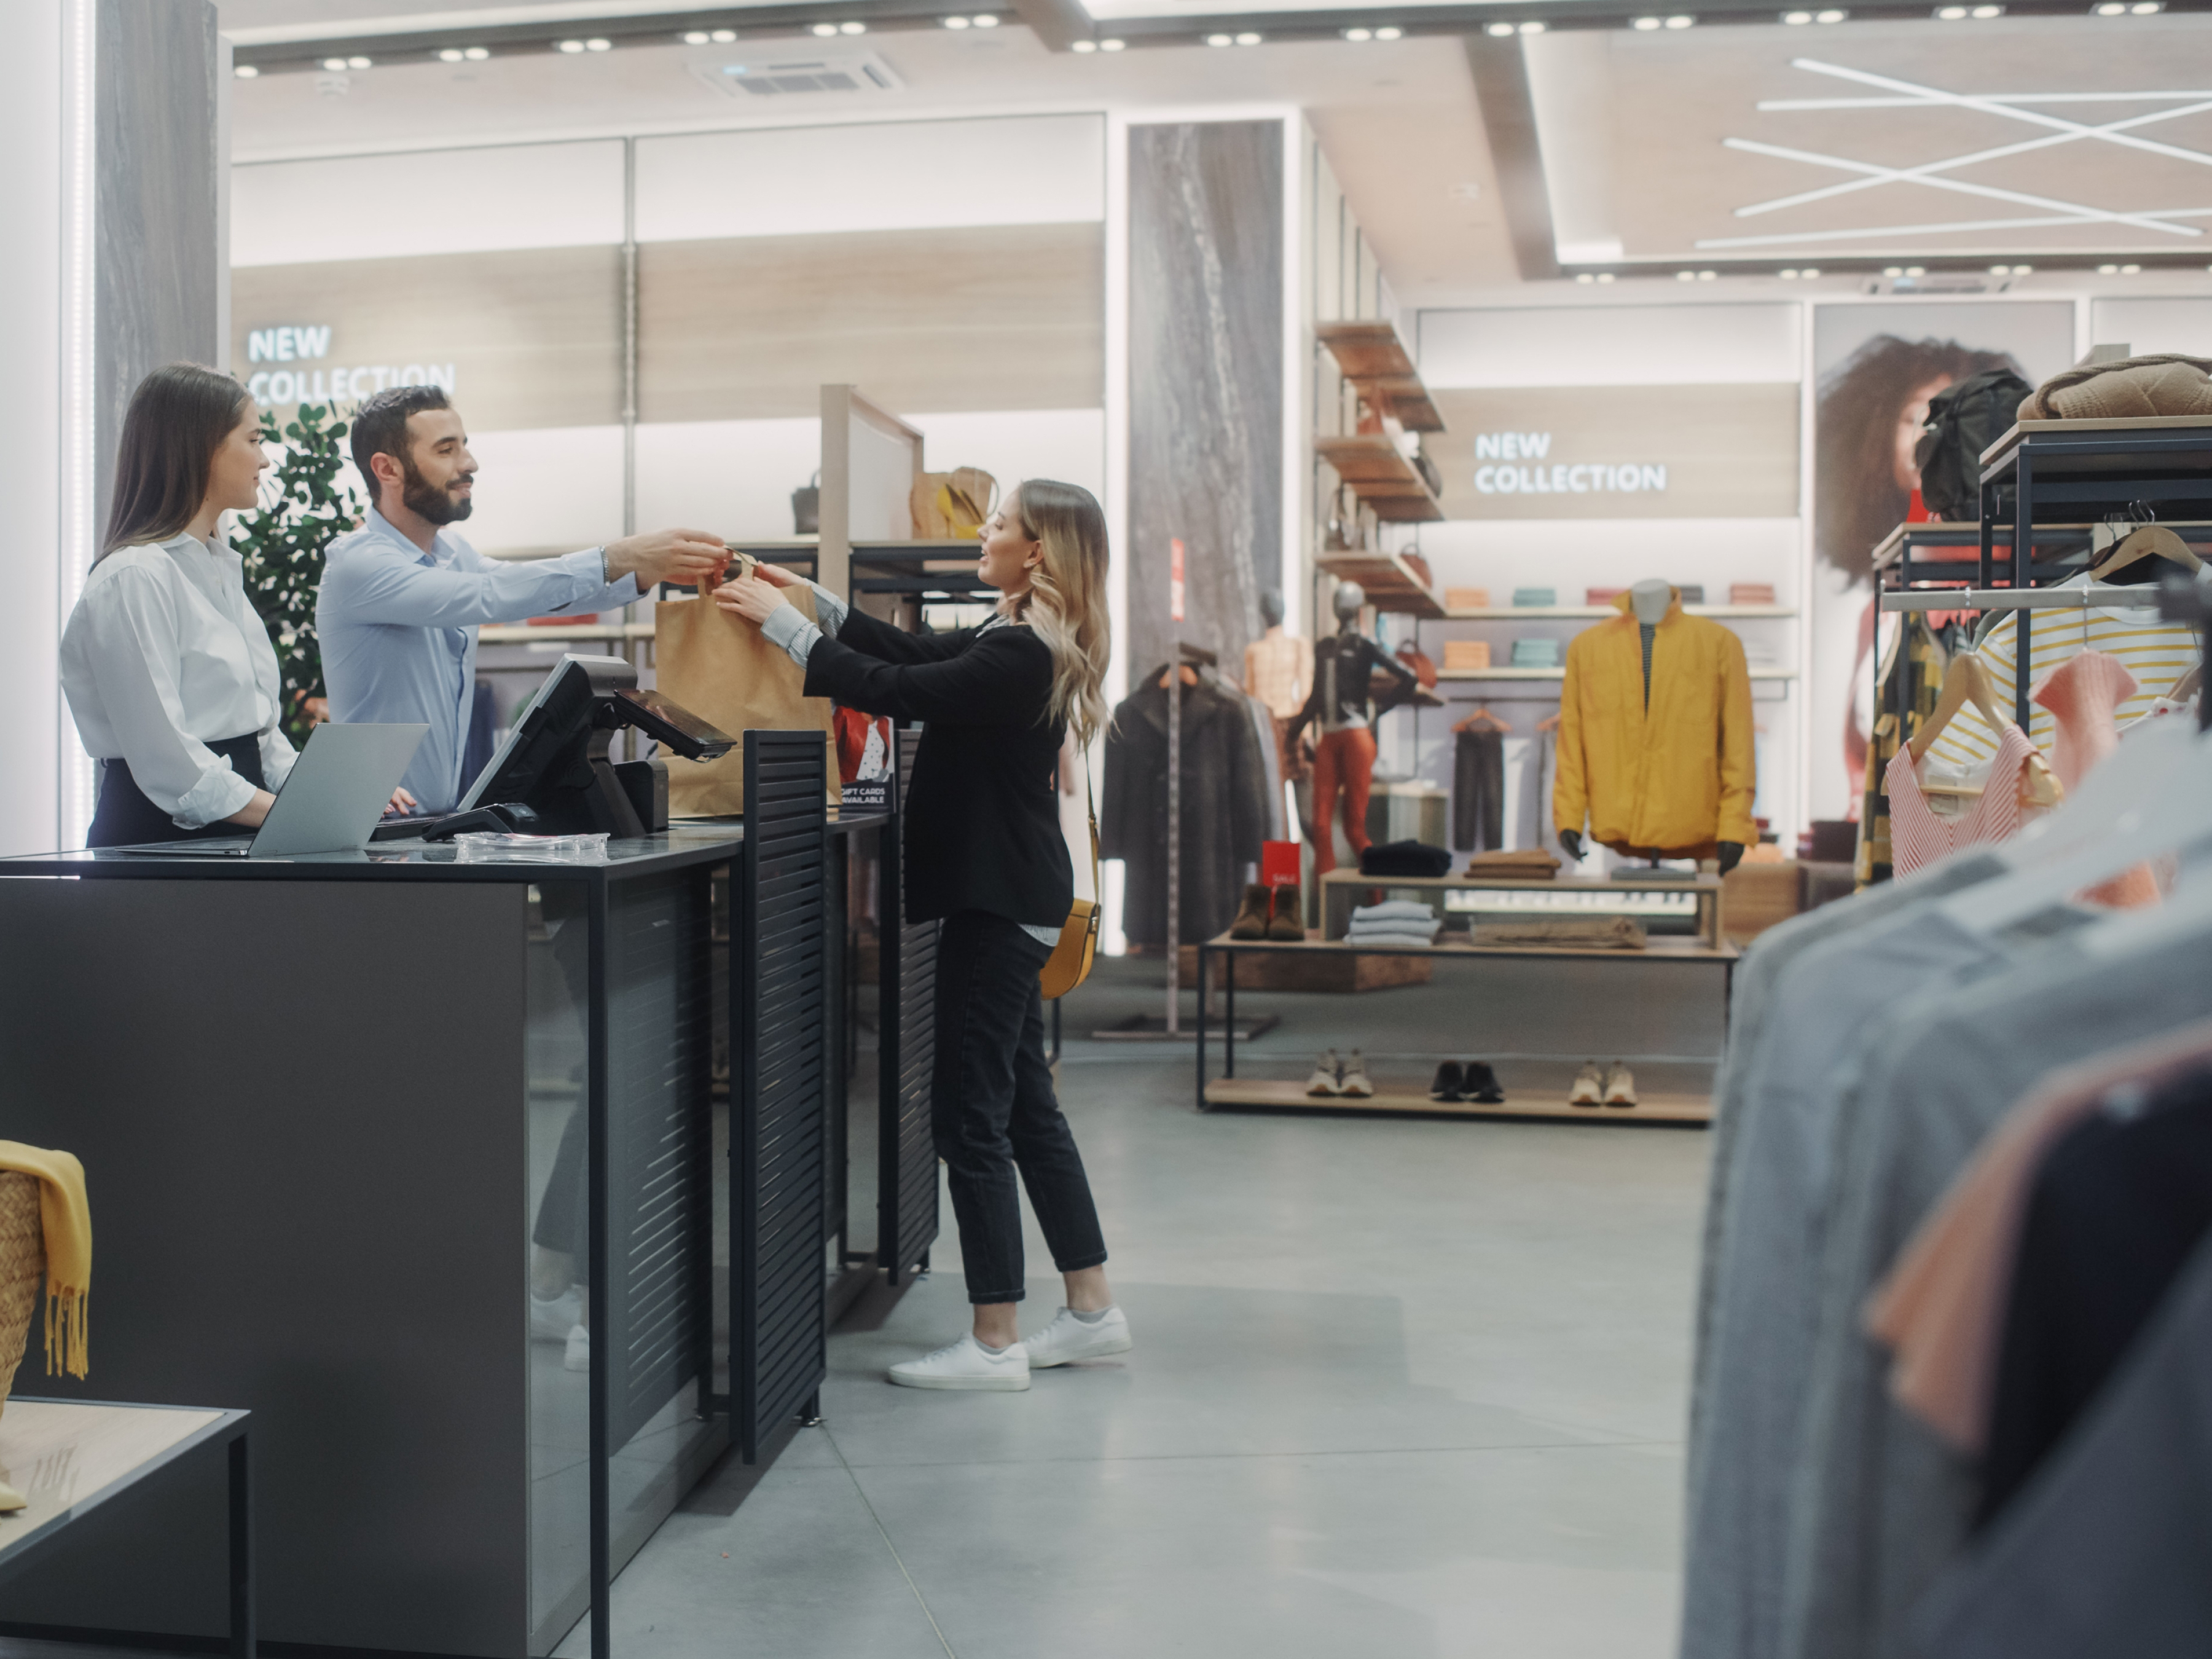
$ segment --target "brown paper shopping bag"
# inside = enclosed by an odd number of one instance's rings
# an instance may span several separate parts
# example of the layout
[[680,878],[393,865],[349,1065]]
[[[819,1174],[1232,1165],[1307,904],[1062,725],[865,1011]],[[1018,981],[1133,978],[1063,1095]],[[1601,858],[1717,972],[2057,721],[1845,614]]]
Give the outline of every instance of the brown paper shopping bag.
[[[656,684],[663,694],[740,741],[729,753],[712,762],[693,762],[669,755],[670,811],[675,816],[726,816],[744,811],[744,733],[753,729],[822,731],[827,755],[827,800],[834,809],[841,798],[830,701],[803,695],[804,671],[784,651],[767,641],[757,626],[719,607],[711,599],[712,584],[702,584],[699,599],[662,602],[655,607]],[[811,588],[794,586],[784,594],[811,621],[817,620]]]

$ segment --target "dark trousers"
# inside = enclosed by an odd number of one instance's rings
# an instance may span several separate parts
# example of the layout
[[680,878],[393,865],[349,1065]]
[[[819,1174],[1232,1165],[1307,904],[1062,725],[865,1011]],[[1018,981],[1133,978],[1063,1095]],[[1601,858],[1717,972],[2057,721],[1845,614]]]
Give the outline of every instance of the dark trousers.
[[[109,759],[98,762],[98,789],[94,817],[88,834],[87,846],[94,848],[249,835],[253,832],[239,824],[219,822],[193,831],[182,829],[142,793],[124,760]],[[229,761],[234,771],[258,790],[265,787],[258,734],[208,742],[205,746],[213,753]]]
[[1452,807],[1454,850],[1464,852],[1502,849],[1504,777],[1502,735],[1492,730],[1459,732],[1455,744]]
[[1051,950],[1004,917],[968,909],[944,920],[938,943],[933,1123],[935,1148],[945,1164],[971,1304],[1000,1304],[1024,1299],[1025,1279],[1017,1169],[1060,1272],[1068,1273],[1104,1263],[1108,1255],[1079,1153],[1055,1097],[1046,1054],[1038,974]]

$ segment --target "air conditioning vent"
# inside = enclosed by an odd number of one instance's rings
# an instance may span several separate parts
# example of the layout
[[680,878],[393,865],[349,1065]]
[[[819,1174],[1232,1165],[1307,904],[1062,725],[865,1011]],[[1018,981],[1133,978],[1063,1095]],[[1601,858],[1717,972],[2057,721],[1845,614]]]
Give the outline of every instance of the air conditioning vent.
[[801,96],[826,94],[878,94],[902,89],[902,82],[881,58],[871,52],[750,58],[738,61],[702,61],[690,65],[694,75],[726,96],[750,105]]
[[1966,295],[2002,294],[2011,288],[2009,276],[1964,271],[1934,271],[1918,275],[1882,276],[1868,278],[1862,285],[1862,291],[1869,295]]

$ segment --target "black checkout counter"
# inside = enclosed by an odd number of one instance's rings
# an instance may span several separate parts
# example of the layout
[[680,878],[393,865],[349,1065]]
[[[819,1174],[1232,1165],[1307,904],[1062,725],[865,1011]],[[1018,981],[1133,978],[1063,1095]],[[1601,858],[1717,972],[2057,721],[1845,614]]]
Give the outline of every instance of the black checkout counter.
[[[749,821],[697,822],[612,844],[599,865],[470,862],[454,847],[404,842],[288,860],[123,857],[87,852],[0,861],[2,1123],[9,1138],[72,1150],[87,1168],[97,1241],[91,1377],[39,1382],[56,1397],[208,1404],[253,1411],[261,1634],[272,1643],[520,1659],[549,1653],[588,1612],[601,1659],[610,1649],[604,1586],[724,1454],[772,1459],[820,1387],[832,1292],[873,1262],[848,1241],[846,1085],[857,1003],[848,956],[859,844],[881,854],[882,976],[879,1170],[909,1272],[935,1233],[935,1161],[927,1144],[927,930],[899,930],[896,816],[828,821],[819,734],[752,733],[757,755],[792,787],[749,789]],[[88,1516],[0,1612],[8,1633],[214,1638],[224,1631],[219,1461],[185,1462],[144,1502]],[[583,1136],[592,1287],[591,1369],[566,1370],[562,1343],[532,1340],[527,1297],[533,1233],[568,1137]],[[920,1078],[896,1040],[901,1007],[922,1014]]]

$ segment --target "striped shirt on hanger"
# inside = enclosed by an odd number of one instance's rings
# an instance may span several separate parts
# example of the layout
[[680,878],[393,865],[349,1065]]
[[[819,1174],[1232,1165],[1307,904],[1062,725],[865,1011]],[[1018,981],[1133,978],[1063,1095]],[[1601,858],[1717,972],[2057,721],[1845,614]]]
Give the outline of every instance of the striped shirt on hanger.
[[[2143,608],[2036,611],[2030,630],[2030,684],[2033,684],[2085,648],[2092,647],[2117,658],[2135,678],[2139,690],[2118,708],[2116,717],[2122,725],[2146,713],[2200,657],[2196,631],[2186,624],[2161,621],[2154,605]],[[1935,774],[1977,775],[1987,769],[1996,755],[1996,735],[1976,709],[1969,706],[1960,710],[1928,751],[1927,763]],[[2001,708],[2009,712],[2014,705],[2016,612],[2001,615],[1978,647]],[[2053,712],[2037,706],[2033,709],[2029,736],[2037,749],[2049,755],[2057,732]],[[2087,577],[2075,577],[2061,586],[2084,586]]]

